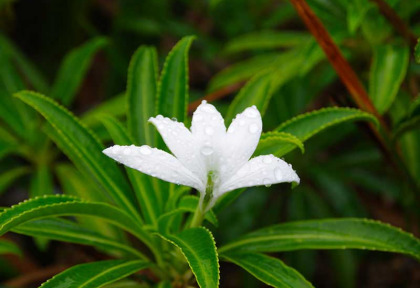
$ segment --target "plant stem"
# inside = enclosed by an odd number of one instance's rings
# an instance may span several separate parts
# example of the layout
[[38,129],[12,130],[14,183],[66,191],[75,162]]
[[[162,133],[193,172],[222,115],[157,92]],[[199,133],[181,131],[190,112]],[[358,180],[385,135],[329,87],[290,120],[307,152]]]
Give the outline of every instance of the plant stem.
[[192,220],[190,224],[190,228],[199,227],[200,227],[202,223],[204,218],[204,214],[201,209],[200,206],[201,205],[197,205],[196,211],[194,213]]

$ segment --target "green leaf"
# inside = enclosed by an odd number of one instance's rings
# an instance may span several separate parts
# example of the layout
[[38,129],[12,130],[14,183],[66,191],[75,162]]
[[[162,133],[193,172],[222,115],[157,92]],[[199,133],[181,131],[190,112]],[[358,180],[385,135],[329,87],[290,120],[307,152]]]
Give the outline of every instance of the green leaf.
[[417,39],[417,44],[416,44],[414,52],[415,60],[419,65],[420,63],[420,38]]
[[304,33],[295,31],[260,31],[255,33],[245,34],[233,39],[227,43],[223,51],[224,53],[228,54],[232,54],[250,50],[264,49],[285,48],[292,47],[305,44],[311,37],[308,33]]
[[280,157],[286,154],[296,148],[300,149],[303,154],[304,152],[304,146],[302,142],[298,138],[293,135],[289,133],[283,132],[277,132],[275,131],[273,132],[262,133],[261,137],[255,152],[254,151],[254,155],[263,155],[272,154],[278,157]]
[[185,230],[178,234],[172,235],[161,235],[163,238],[179,248],[187,260],[190,267],[196,278],[198,285],[202,288],[213,288],[218,287],[219,279],[219,267],[217,254],[214,239],[210,231],[202,227],[198,227]]
[[36,172],[32,175],[29,194],[31,198],[44,195],[49,195],[53,194],[53,176],[47,165],[41,164],[36,167]]
[[47,196],[39,197],[28,200],[4,210],[0,215],[0,235],[1,235],[21,224],[31,221],[47,217],[70,216],[80,215],[98,217],[111,223],[129,232],[141,240],[152,249],[154,248],[149,234],[142,230],[139,222],[121,210],[113,206],[104,203],[84,202],[76,198],[62,195]]
[[13,232],[34,237],[43,237],[48,239],[93,246],[106,251],[119,251],[125,253],[128,257],[135,256],[139,258],[143,258],[143,255],[135,249],[115,239],[113,239],[87,228],[81,226],[74,222],[57,218],[48,218],[39,220],[26,222],[12,229]]
[[218,250],[221,255],[230,251],[241,252],[271,252],[290,251],[304,249],[363,249],[402,253],[420,259],[420,241],[410,234],[389,225],[377,221],[362,219],[345,218],[343,219],[331,219],[291,222],[268,227],[251,233],[233,242],[226,245]]
[[[148,119],[155,116],[156,88],[157,77],[158,69],[156,49],[153,47],[141,46],[134,54],[131,59],[128,72],[127,85],[127,94],[128,108],[127,121],[129,132],[136,144],[147,144],[154,147],[155,131],[151,125],[149,125]],[[186,73],[181,71],[177,73]],[[161,93],[166,93],[166,91],[162,91]],[[172,60],[173,62],[177,60]]]
[[12,242],[0,239],[0,255],[5,254],[13,254],[21,256],[22,254],[18,246],[17,246],[13,243]]
[[171,51],[166,58],[158,85],[157,102],[157,113],[169,117],[175,117],[180,122],[184,122],[187,115],[187,107],[189,99],[188,92],[188,52],[194,38],[193,36],[188,36],[180,40]]
[[[141,209],[140,209],[143,216],[147,223],[157,224],[156,221],[161,212],[160,202],[158,198],[159,192],[153,186],[153,179],[149,176],[126,166],[126,170]],[[130,138],[122,125],[114,118],[107,116],[102,116],[101,120],[104,125],[111,136],[115,144],[122,145],[132,145],[133,142]]]
[[77,265],[59,274],[58,274],[41,285],[40,288],[69,288],[73,287],[86,288],[97,288],[116,281],[153,265],[149,262],[139,260],[135,261],[119,260],[108,260],[106,261],[101,261]]
[[18,179],[24,175],[30,172],[30,169],[27,167],[18,167],[6,171],[0,174],[0,195],[5,192],[7,188],[11,185]]
[[80,170],[94,177],[97,181],[109,194],[116,203],[125,209],[135,217],[139,217],[138,212],[134,205],[135,201],[128,184],[115,162],[101,152],[104,148],[94,134],[87,128],[73,115],[67,110],[50,99],[40,94],[28,91],[23,91],[14,95],[35,109],[44,116],[51,126],[47,130],[49,135],[63,151],[76,165]]
[[273,90],[271,89],[272,75],[268,73],[263,73],[258,75],[257,75],[248,82],[240,91],[229,106],[225,119],[226,123],[230,123],[234,117],[238,114],[242,112],[247,108],[255,105],[263,116],[265,112],[271,98],[273,94]]
[[230,253],[222,255],[222,258],[239,266],[247,271],[259,280],[270,286],[279,288],[288,287],[292,288],[305,287],[313,287],[298,271],[286,265],[280,260],[263,254],[253,253],[245,253],[239,254]]
[[276,131],[289,133],[295,136],[303,142],[307,140],[316,134],[330,127],[344,122],[360,120],[368,120],[377,124],[376,118],[370,114],[357,109],[347,108],[329,107],[299,115],[283,123],[274,130]]
[[68,105],[71,103],[79,89],[91,63],[94,55],[97,51],[105,46],[109,42],[105,39],[107,38],[99,37],[91,40],[79,47],[78,47],[67,54],[62,63],[58,72],[57,76],[51,89],[50,95],[52,98],[60,100],[61,103]]
[[374,105],[380,114],[382,114],[386,112],[392,104],[399,90],[399,88],[406,74],[409,61],[409,51],[408,47],[404,47],[392,45],[382,46],[375,46],[374,51],[372,68],[370,72],[369,87],[369,93]]
[[291,52],[286,52],[282,54],[278,53],[266,53],[234,64],[221,71],[214,76],[211,80],[207,89],[210,93],[228,86],[243,82],[249,79],[253,76],[257,74],[266,72],[270,70],[279,62],[284,61],[291,56]]

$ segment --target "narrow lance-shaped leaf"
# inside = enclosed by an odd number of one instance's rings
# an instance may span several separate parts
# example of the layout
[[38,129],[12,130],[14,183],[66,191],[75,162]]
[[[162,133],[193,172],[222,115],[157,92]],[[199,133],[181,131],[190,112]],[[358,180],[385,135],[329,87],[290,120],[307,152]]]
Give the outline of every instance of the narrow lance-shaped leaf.
[[108,236],[102,235],[97,232],[91,230],[83,227],[74,222],[58,218],[49,218],[27,222],[16,227],[12,231],[16,233],[22,234],[34,237],[43,237],[47,239],[94,246],[105,251],[117,251],[125,253],[129,257],[135,256],[139,258],[143,258],[143,255],[135,249],[115,239],[112,239]]
[[188,36],[180,40],[171,51],[166,59],[158,85],[157,102],[157,113],[169,117],[175,117],[180,122],[184,122],[187,115],[187,107],[189,99],[188,92],[188,52],[194,38],[193,36]]
[[219,266],[215,243],[212,234],[206,229],[202,227],[197,228],[193,228],[185,230],[178,234],[174,235],[161,235],[162,237],[181,249],[182,252],[187,260],[190,267],[196,278],[198,285],[202,288],[214,288],[218,287],[219,279]]
[[371,121],[377,124],[376,118],[370,114],[357,109],[347,108],[329,107],[299,115],[283,123],[274,130],[277,131],[290,133],[298,138],[303,142],[307,140],[316,134],[330,127],[344,122],[360,120],[366,120]]
[[[126,92],[127,96],[128,106],[127,122],[130,135],[135,140],[135,144],[148,145],[154,146],[155,134],[155,129],[149,124],[148,119],[155,116],[156,90],[158,66],[156,49],[152,47],[141,46],[132,57],[128,71],[127,88]],[[167,93],[167,91],[163,91],[160,93]]]
[[[161,212],[158,196],[158,191],[155,190],[153,186],[153,179],[147,175],[126,166],[126,170],[140,206],[143,217],[147,223],[157,224],[156,220]],[[122,145],[131,145],[132,141],[120,123],[114,118],[107,116],[103,116],[101,120],[107,129],[115,144]]]
[[54,133],[50,133],[57,144],[78,167],[80,169],[87,172],[95,178],[99,183],[109,194],[113,198],[116,203],[125,209],[135,217],[139,217],[138,212],[134,205],[135,202],[130,188],[116,164],[102,153],[103,147],[97,138],[78,119],[67,110],[50,99],[40,94],[28,91],[23,91],[14,95],[35,109],[44,116],[51,126],[50,130],[56,131]]
[[362,219],[334,219],[291,222],[273,226],[258,230],[247,235],[220,248],[219,253],[221,254],[232,251],[243,253],[244,252],[273,252],[290,251],[304,249],[363,249],[402,253],[420,259],[420,241],[410,234],[391,226],[377,221]]
[[408,47],[401,47],[393,45],[387,45],[385,46],[376,46],[374,50],[373,64],[370,72],[369,93],[374,105],[378,111],[381,114],[386,112],[392,104],[398,92],[400,86],[406,74],[409,61],[409,51]]
[[62,273],[58,274],[41,285],[40,288],[69,288],[73,287],[86,288],[97,288],[116,281],[139,271],[140,270],[150,267],[152,263],[140,260],[135,261],[119,260],[108,260],[106,261],[101,261],[78,265],[68,269]]
[[52,98],[59,99],[63,104],[67,105],[71,103],[79,88],[87,72],[93,57],[96,52],[107,44],[108,42],[105,38],[99,37],[91,40],[67,54],[61,65],[57,76],[51,89],[50,95]]
[[123,229],[132,234],[141,240],[153,250],[154,248],[150,235],[143,230],[138,222],[121,210],[113,206],[104,203],[84,202],[76,198],[62,195],[53,195],[34,198],[23,202],[4,210],[0,215],[0,236],[19,225],[27,222],[48,217],[69,216],[73,216],[80,215],[98,217],[115,225]]
[[229,253],[223,255],[222,258],[239,266],[247,271],[262,282],[273,287],[284,288],[288,287],[293,288],[308,288],[313,287],[298,271],[284,264],[281,260],[265,255],[257,253],[247,253],[239,254]]

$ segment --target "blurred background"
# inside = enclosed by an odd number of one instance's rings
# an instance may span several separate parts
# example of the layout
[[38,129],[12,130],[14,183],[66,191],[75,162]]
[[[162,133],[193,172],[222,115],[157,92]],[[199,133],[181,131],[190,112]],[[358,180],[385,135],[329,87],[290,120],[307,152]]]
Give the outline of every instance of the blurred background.
[[[264,117],[264,131],[270,131],[284,121],[302,113],[329,106],[358,107],[351,94],[312,34],[290,1],[272,0],[158,0],[90,0],[36,0],[0,0],[0,206],[7,207],[30,197],[50,193],[61,193],[67,189],[95,189],[93,182],[70,183],[69,161],[43,134],[41,118],[26,112],[17,121],[11,121],[7,114],[17,105],[11,95],[23,88],[38,91],[54,98],[58,93],[69,93],[63,104],[77,115],[108,144],[110,138],[95,116],[98,111],[122,118],[125,110],[124,94],[130,57],[141,44],[157,47],[160,69],[166,55],[177,41],[187,35],[197,35],[189,55],[190,103],[205,97],[213,102],[224,115],[237,92],[254,74],[273,67],[280,69],[279,80]],[[305,142],[305,153],[296,150],[287,155],[287,161],[293,164],[301,178],[301,185],[291,191],[287,185],[249,189],[228,208],[219,213],[219,228],[212,227],[217,243],[224,243],[255,228],[293,220],[338,217],[367,217],[395,225],[419,237],[420,127],[419,88],[420,65],[416,64],[414,50],[416,39],[420,34],[420,1],[406,0],[306,0],[315,18],[322,23],[375,105],[384,123],[394,136],[391,149],[386,150],[364,122],[344,123],[329,129]],[[401,255],[360,251],[299,251],[278,255],[289,265],[297,269],[317,287],[420,287],[420,264],[414,260]],[[42,282],[64,268],[78,263],[105,258],[100,252],[75,244],[37,241],[27,237],[8,234],[7,238],[17,242],[24,248],[25,258],[0,254],[0,281],[8,284]],[[77,83],[73,90],[58,91],[54,85],[64,73],[62,67],[75,50],[88,46],[89,56],[80,60],[84,70],[83,79],[69,79]],[[221,263],[221,287],[262,287],[257,281],[231,264]],[[391,159],[393,154],[400,155],[397,161]]]

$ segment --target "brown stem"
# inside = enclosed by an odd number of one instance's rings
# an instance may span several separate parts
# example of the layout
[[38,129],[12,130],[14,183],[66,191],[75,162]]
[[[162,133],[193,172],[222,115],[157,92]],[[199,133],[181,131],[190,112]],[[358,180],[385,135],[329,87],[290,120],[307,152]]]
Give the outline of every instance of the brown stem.
[[370,1],[375,3],[377,6],[379,10],[383,15],[386,19],[387,18],[390,23],[394,28],[399,33],[404,37],[412,49],[413,48],[414,48],[416,44],[417,40],[416,41],[416,36],[412,33],[407,25],[391,7],[383,0],[370,0]]
[[239,89],[245,83],[236,83],[229,86],[227,86],[221,89],[211,93],[189,104],[188,109],[188,113],[192,113],[201,103],[203,99],[204,100],[211,102],[222,98]]

